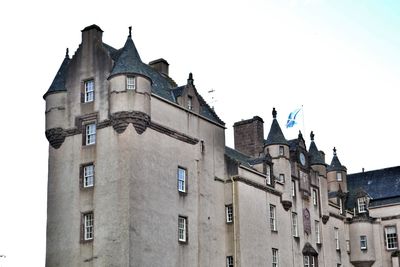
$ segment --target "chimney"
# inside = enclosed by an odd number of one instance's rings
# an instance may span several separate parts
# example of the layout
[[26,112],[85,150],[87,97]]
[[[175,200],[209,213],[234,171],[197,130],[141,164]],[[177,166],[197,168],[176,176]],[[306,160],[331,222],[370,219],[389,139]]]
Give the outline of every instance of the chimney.
[[165,76],[168,76],[169,74],[169,64],[165,59],[161,58],[160,59],[154,60],[150,62],[149,63],[150,66]]
[[102,42],[102,33],[103,33],[102,29],[98,26],[94,24],[84,28],[81,32],[82,32],[82,44],[83,48],[87,48],[90,47],[96,43],[101,44]]
[[244,120],[237,122],[233,125],[234,129],[234,139],[235,149],[242,153],[247,155],[251,157],[258,157],[263,150],[264,146],[264,135],[263,122],[262,118],[255,115],[252,119]]

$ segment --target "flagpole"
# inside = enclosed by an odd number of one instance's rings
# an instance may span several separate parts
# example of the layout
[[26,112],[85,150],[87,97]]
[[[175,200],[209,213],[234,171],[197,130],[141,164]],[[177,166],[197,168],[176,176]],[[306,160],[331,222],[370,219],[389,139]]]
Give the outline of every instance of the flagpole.
[[302,110],[303,114],[302,113],[303,117],[302,115],[303,129],[303,137],[305,133],[306,134],[307,134],[305,130],[305,118],[304,120],[305,115],[304,111],[304,107],[305,106],[301,105]]

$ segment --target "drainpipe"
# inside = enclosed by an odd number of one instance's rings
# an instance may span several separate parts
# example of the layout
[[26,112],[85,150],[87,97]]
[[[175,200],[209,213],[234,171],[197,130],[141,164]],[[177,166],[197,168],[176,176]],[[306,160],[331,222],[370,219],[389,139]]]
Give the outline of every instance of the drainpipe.
[[237,263],[237,245],[236,228],[237,213],[236,208],[236,201],[235,186],[235,182],[233,178],[233,176],[231,176],[232,188],[232,197],[233,215],[233,228],[234,254],[234,266],[239,266]]

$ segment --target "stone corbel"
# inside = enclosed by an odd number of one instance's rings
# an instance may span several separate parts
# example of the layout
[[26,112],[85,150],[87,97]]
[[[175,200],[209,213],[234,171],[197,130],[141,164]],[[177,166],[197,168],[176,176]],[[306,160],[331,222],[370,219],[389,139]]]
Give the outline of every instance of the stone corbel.
[[329,216],[325,215],[324,216],[323,214],[322,219],[323,224],[326,224],[328,222],[329,218]]
[[292,207],[292,203],[291,201],[283,200],[282,203],[283,208],[284,206],[285,211],[287,211]]
[[67,135],[66,131],[62,128],[60,127],[56,127],[58,128],[54,128],[46,130],[45,133],[47,139],[52,147],[56,149],[60,148],[60,147],[63,143]]
[[150,124],[150,116],[142,112],[134,111],[130,112],[124,111],[120,112],[112,113],[111,118],[111,124],[115,131],[120,134],[124,132],[129,124],[130,124],[131,122],[135,129],[138,134],[142,134]]

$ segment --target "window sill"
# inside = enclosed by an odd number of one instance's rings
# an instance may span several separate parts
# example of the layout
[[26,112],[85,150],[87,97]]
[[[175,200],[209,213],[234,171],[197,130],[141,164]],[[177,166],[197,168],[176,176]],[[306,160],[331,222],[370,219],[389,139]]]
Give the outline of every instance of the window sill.
[[188,241],[178,240],[178,243],[182,245],[187,245],[188,243]]
[[278,231],[279,230],[271,230],[272,233],[276,233],[277,235]]
[[179,195],[182,196],[186,196],[188,194],[187,191],[180,191],[178,190]]

